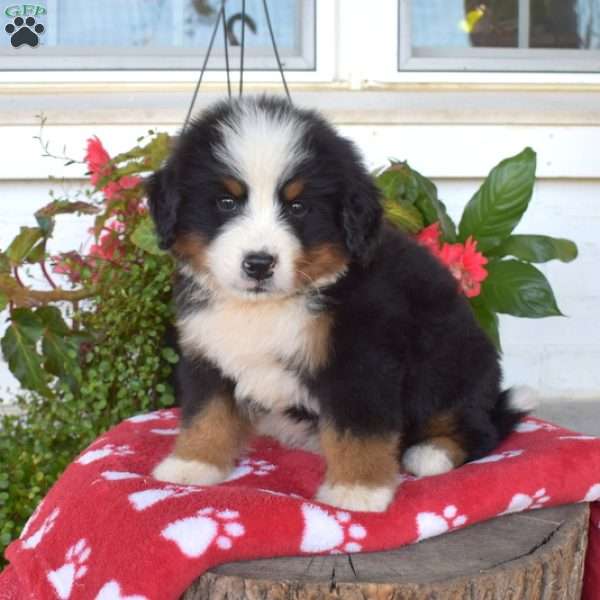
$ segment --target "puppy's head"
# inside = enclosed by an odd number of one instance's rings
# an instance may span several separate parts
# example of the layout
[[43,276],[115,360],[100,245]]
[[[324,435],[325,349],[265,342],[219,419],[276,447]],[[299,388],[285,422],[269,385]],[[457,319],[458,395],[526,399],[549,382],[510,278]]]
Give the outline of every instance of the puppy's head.
[[161,246],[171,250],[187,270],[202,278],[204,284],[222,293],[255,299],[286,296],[332,283],[343,275],[352,261],[363,262],[368,260],[378,240],[382,213],[378,192],[352,143],[339,136],[322,118],[311,112],[297,109],[282,101],[269,98],[258,98],[222,103],[200,116],[182,135],[166,166],[152,177],[149,187],[149,201]]

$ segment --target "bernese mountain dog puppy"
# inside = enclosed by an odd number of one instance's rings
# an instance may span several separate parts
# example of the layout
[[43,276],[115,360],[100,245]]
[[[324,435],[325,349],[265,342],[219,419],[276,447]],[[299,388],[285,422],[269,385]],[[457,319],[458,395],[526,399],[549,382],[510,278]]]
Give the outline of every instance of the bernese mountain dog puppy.
[[182,134],[164,167],[149,182],[149,204],[162,248],[169,248],[178,263],[175,293],[180,360],[177,371],[177,386],[182,408],[182,428],[171,453],[152,472],[158,480],[186,484],[211,485],[225,480],[252,432],[273,436],[290,445],[323,453],[328,469],[315,499],[348,510],[385,511],[394,496],[401,464],[416,476],[437,475],[489,453],[529,409],[529,392],[501,391],[498,353],[475,321],[470,306],[445,266],[407,235],[383,223],[380,194],[353,144],[339,135],[321,116],[274,98],[260,97],[223,102],[202,114]]

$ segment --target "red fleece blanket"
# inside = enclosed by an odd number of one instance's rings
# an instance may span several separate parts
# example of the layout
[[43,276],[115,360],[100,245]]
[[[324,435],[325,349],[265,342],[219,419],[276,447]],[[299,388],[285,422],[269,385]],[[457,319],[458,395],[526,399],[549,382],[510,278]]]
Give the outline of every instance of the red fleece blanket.
[[[503,514],[577,502],[600,500],[600,439],[575,433],[530,417],[520,423],[516,431],[491,455],[442,476],[419,478],[402,475],[394,505],[384,514],[349,512],[316,503],[312,498],[324,474],[323,458],[307,452],[288,449],[267,438],[257,438],[248,454],[242,458],[226,483],[212,487],[170,485],[151,479],[149,472],[170,451],[178,425],[178,411],[164,410],[128,419],[97,440],[72,463],[29,520],[21,536],[5,552],[12,565],[0,576],[0,600],[29,599],[162,600],[177,599],[204,570],[221,563],[253,558],[320,553],[367,552],[395,548]],[[600,598],[600,510],[593,504],[586,574],[586,600]]]

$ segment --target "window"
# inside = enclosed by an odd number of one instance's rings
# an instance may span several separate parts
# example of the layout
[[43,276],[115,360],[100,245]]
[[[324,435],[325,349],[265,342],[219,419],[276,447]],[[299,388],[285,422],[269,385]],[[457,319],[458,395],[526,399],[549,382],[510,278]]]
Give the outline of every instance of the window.
[[600,0],[399,0],[399,25],[398,70],[443,71],[535,71],[600,72]]
[[[15,33],[16,29],[10,24],[23,25],[22,20],[33,16],[31,29],[41,26],[45,29],[39,36],[39,44],[36,48],[23,44],[13,48],[12,35],[2,35],[0,43],[0,70],[16,71],[39,70],[198,70],[205,55],[210,37],[219,14],[221,0],[39,0],[34,4],[21,4],[0,0],[5,24]],[[268,6],[280,54],[287,71],[316,69],[315,0],[268,0]],[[275,70],[276,66],[262,0],[246,0],[245,66],[250,70]],[[227,29],[232,67],[236,66],[240,53],[242,0],[228,0],[226,4]],[[219,29],[208,68],[221,71],[225,66],[223,32]]]

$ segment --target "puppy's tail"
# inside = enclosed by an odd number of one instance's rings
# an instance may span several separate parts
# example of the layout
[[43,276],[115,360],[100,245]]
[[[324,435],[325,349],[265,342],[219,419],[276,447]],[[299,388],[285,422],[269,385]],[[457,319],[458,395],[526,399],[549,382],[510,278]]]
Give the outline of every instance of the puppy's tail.
[[518,422],[524,417],[535,409],[539,404],[539,397],[537,393],[534,389],[527,386],[519,386],[502,391],[499,395],[491,414],[491,418],[497,429],[501,439],[507,437],[513,430]]

